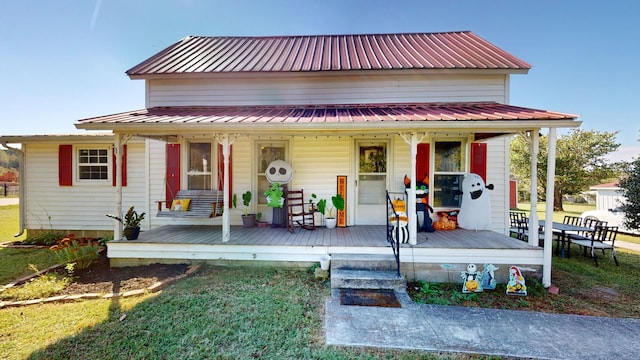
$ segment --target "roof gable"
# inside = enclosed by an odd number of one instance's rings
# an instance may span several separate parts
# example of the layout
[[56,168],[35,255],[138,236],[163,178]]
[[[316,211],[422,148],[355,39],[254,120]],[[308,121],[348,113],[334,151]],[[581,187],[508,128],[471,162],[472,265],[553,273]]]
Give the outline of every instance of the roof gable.
[[305,72],[367,70],[446,69],[475,69],[528,70],[532,66],[468,31],[460,32],[393,34],[291,36],[249,37],[220,37],[188,36],[125,72],[132,77],[143,77],[147,75],[170,74],[232,73],[253,72]]

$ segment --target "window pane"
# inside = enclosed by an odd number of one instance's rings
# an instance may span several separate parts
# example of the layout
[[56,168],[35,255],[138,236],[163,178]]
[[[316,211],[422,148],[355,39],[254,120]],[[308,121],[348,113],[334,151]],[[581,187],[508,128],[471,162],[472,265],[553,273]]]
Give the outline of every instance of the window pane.
[[384,204],[386,200],[386,175],[360,175],[358,183],[358,204]]
[[434,195],[433,206],[438,207],[459,207],[461,203],[461,195],[459,193],[463,175],[436,175],[434,177]]
[[462,172],[464,168],[464,156],[462,144],[460,141],[451,141],[449,142],[436,142],[435,147],[435,166],[434,168],[435,172]]
[[211,143],[189,143],[189,151],[188,170],[187,174],[188,178],[188,189],[197,190],[210,190],[212,186],[211,181],[212,183]]
[[108,153],[109,155],[108,149],[78,149],[78,178],[82,180],[108,180],[108,167],[107,165],[109,160]]
[[360,146],[359,163],[359,173],[382,173],[386,172],[386,146]]

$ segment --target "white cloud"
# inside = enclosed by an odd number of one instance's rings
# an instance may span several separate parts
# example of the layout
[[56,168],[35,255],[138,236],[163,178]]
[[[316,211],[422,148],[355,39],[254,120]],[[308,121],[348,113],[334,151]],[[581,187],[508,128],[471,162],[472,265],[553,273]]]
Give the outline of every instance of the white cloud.
[[640,146],[621,146],[617,151],[609,154],[605,157],[613,162],[624,161],[628,162],[640,156]]

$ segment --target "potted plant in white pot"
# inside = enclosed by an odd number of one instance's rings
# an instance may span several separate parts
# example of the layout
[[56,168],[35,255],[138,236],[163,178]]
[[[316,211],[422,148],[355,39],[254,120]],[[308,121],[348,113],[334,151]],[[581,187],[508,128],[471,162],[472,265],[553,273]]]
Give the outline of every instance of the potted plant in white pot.
[[[242,200],[244,209],[244,213],[242,216],[243,227],[247,228],[256,226],[256,214],[248,214],[250,204],[252,199],[252,195],[251,191],[247,191],[242,194]],[[238,195],[234,194],[232,201],[234,208],[237,208],[237,196]]]
[[[336,227],[336,219],[334,215],[334,210],[340,211],[344,210],[344,206],[345,204],[344,199],[341,194],[337,194],[331,197],[332,206],[329,207],[328,211],[328,215],[325,219],[325,227],[331,229]],[[327,208],[327,199],[322,199],[317,202],[318,211],[324,215]]]
[[123,219],[115,215],[111,214],[105,215],[119,221],[124,225],[123,234],[128,240],[135,240],[138,238],[140,231],[140,223],[144,220],[145,213],[138,214],[134,209],[134,206],[131,206],[126,213]]

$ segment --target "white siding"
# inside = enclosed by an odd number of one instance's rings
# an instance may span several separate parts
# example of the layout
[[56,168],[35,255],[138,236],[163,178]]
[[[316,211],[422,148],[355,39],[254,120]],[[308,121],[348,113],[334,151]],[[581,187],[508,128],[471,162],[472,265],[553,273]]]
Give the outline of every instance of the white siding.
[[623,195],[620,192],[620,188],[616,189],[596,189],[596,210],[606,210],[615,208],[621,206],[624,199]]
[[[104,215],[115,211],[115,188],[112,184],[111,163],[109,163],[109,180],[101,183],[81,182],[76,181],[75,159],[74,155],[74,186],[58,186],[58,143],[52,144],[26,144],[24,147],[26,155],[25,168],[26,173],[25,192],[26,214],[26,229],[51,229],[63,231],[102,230],[113,229],[113,221]],[[128,163],[127,186],[123,188],[123,209],[133,205],[140,211],[146,211],[145,201],[146,183],[144,149],[144,143],[137,142],[128,144],[127,155]],[[111,146],[111,144],[92,144],[74,144],[74,154],[78,147]]]
[[369,76],[326,76],[287,78],[258,78],[170,80],[149,80],[147,98],[149,107],[162,106],[208,106],[227,105],[322,104],[435,102],[494,101],[507,103],[507,75],[433,75],[429,76],[421,75],[371,75]]

